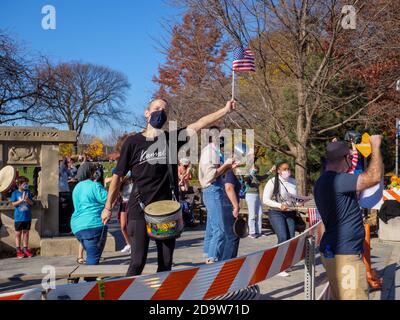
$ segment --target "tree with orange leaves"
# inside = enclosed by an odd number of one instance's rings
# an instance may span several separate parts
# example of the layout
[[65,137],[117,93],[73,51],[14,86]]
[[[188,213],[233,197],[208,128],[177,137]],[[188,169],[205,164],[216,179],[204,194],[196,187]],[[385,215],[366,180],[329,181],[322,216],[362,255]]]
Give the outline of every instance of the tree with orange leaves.
[[95,158],[102,157],[104,153],[103,148],[104,150],[104,146],[102,140],[98,138],[93,138],[93,139],[90,144],[87,148],[85,152],[86,155],[92,158]]

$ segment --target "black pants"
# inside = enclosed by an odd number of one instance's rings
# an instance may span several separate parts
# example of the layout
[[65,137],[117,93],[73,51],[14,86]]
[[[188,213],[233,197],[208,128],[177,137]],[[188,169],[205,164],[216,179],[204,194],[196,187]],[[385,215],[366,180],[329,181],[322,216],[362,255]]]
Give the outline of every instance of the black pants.
[[[131,240],[132,245],[131,248],[131,259],[127,274],[128,277],[140,275],[142,272],[146,263],[150,239],[147,234],[146,229],[146,225],[144,220],[128,220],[127,230]],[[167,240],[156,240],[157,250],[158,267],[157,272],[170,271],[172,267],[173,254],[176,240],[174,239]]]

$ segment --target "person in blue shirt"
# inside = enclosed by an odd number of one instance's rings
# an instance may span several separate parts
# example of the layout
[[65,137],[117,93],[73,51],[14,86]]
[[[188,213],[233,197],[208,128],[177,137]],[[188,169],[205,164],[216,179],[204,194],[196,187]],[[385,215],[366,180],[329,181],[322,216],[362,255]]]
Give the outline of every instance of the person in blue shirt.
[[[29,189],[29,181],[26,177],[20,176],[16,182],[17,186],[17,190],[12,193],[11,198],[12,205],[14,208],[15,234],[17,258],[32,257],[32,253],[28,247],[29,239],[29,233],[31,226],[32,215],[31,208],[33,204],[33,197]],[[21,251],[21,237],[23,244],[23,248]]]
[[363,217],[358,200],[357,194],[379,183],[383,177],[384,167],[380,149],[382,137],[376,135],[369,137],[372,150],[372,154],[368,169],[359,175],[348,173],[352,166],[353,155],[345,142],[333,142],[327,146],[326,155],[326,170],[316,182],[314,189],[315,202],[324,224],[325,231],[320,244],[321,260],[327,274],[330,286],[331,295],[334,300],[368,300],[368,289],[367,276],[363,260],[365,232],[363,222]]
[[239,243],[239,239],[234,232],[233,229],[234,224],[239,214],[239,209],[240,202],[239,193],[241,189],[241,185],[238,179],[234,174],[233,170],[229,170],[222,176],[224,187],[223,210],[223,214],[222,221],[223,219],[224,239],[224,244],[222,254],[219,260],[223,261],[232,259],[237,257],[238,253]]
[[103,224],[101,217],[102,210],[104,209],[107,198],[107,191],[99,181],[102,176],[101,169],[91,162],[85,173],[83,181],[79,182],[74,189],[72,196],[75,210],[71,218],[71,227],[72,231],[85,250],[87,255],[86,260],[86,265],[96,265],[98,264],[105,245],[107,234],[107,226]]

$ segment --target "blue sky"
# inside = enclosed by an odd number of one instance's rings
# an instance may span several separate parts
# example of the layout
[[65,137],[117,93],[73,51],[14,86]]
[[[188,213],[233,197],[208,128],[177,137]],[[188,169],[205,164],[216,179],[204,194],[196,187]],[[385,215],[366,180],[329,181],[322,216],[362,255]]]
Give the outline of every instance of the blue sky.
[[[171,6],[164,0],[151,0],[147,1],[129,0],[0,0],[0,28],[9,32],[31,52],[35,54],[40,53],[50,57],[53,62],[76,60],[104,65],[116,70],[122,71],[128,78],[131,88],[128,95],[127,106],[129,112],[141,114],[156,88],[151,79],[157,72],[157,68],[164,60],[164,56],[157,50],[158,42],[169,37],[162,26],[164,19],[171,21],[178,21],[180,10]],[[53,5],[56,10],[56,30],[46,30],[42,29],[41,23],[44,16],[41,12],[44,5]],[[92,122],[85,131],[101,136],[106,135],[103,128],[95,127]]]

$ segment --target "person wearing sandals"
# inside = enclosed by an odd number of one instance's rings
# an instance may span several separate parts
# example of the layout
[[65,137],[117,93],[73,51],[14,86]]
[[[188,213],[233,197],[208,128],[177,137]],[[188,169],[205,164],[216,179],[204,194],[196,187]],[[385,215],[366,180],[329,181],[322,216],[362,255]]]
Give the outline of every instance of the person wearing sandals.
[[84,258],[84,249],[81,243],[79,243],[78,256],[77,260],[75,261],[79,264],[85,264],[86,262],[86,260]]
[[246,201],[248,209],[249,219],[248,218],[249,233],[249,237],[255,239],[261,236],[263,236],[262,231],[262,220],[263,210],[259,192],[261,182],[267,179],[275,169],[274,166],[266,175],[259,175],[259,167],[256,165],[254,165],[250,172],[249,176],[245,176],[244,180],[246,188]]
[[107,234],[107,226],[103,224],[101,217],[102,210],[104,209],[107,198],[107,191],[99,181],[103,175],[95,164],[90,163],[83,177],[83,181],[79,182],[74,189],[72,196],[75,210],[71,218],[71,227],[72,231],[86,252],[86,265],[98,265],[105,245]]
[[[285,242],[294,237],[295,237],[295,224],[296,212],[289,209],[291,202],[289,194],[297,195],[297,184],[295,179],[291,177],[291,172],[287,161],[282,161],[276,165],[275,173],[275,177],[268,181],[265,187],[263,195],[263,203],[269,206],[269,212],[268,214],[270,223],[278,238],[278,244]],[[277,275],[286,277],[290,275],[286,272],[283,272]]]

